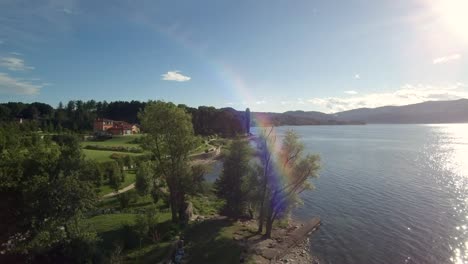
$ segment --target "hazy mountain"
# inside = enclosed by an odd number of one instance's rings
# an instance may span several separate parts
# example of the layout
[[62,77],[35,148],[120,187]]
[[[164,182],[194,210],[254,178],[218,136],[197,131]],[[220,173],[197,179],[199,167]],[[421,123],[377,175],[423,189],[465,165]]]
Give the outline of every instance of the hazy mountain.
[[408,124],[406,123],[459,123],[468,122],[468,99],[460,99],[452,101],[430,101],[416,104],[401,106],[387,106],[375,108],[362,108],[330,114],[314,111],[290,111],[282,113],[268,113],[258,112],[252,113],[252,124],[260,124],[264,123],[268,120],[270,124],[277,126],[286,125],[341,125],[371,123]]
[[430,101],[416,104],[401,106],[387,106],[375,108],[362,108],[336,113],[333,117],[338,120],[358,120],[367,123],[457,123],[468,122],[468,99],[459,99],[461,100],[449,101]]

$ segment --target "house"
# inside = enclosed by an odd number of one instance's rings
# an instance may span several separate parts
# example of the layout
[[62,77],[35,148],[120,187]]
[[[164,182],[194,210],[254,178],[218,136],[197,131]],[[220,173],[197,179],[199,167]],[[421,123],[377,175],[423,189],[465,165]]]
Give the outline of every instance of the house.
[[124,121],[116,121],[108,119],[102,118],[97,118],[94,122],[94,132],[96,133],[101,132],[105,132],[109,133],[113,135],[128,135],[141,133],[138,125],[134,124],[130,124]]
[[94,127],[93,125],[94,131],[95,132],[103,132],[113,127],[113,125],[114,121],[109,119],[101,118],[96,118],[94,122]]

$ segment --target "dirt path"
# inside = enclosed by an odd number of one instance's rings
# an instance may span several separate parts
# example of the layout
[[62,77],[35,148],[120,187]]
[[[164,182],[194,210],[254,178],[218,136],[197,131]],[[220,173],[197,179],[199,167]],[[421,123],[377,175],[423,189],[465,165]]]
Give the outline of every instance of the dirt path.
[[135,188],[135,183],[133,183],[128,186],[117,191],[118,192],[113,192],[105,195],[101,197],[104,198],[110,198],[122,193],[123,193]]

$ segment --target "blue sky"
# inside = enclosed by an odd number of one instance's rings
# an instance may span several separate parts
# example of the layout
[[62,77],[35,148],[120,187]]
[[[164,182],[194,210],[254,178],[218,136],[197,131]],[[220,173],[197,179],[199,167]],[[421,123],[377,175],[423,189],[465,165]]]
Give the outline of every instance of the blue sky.
[[464,0],[406,0],[378,1],[366,0],[332,1],[281,0],[275,1],[258,0],[242,1],[131,1],[127,0],[105,1],[50,0],[41,1],[1,0],[0,5],[0,102],[15,101],[33,102],[40,101],[56,106],[58,102],[72,99],[119,100],[137,100],[160,99],[193,106],[208,105],[241,109],[248,107],[255,111],[314,110],[332,112],[360,107],[409,104],[429,100],[468,98],[468,3]]

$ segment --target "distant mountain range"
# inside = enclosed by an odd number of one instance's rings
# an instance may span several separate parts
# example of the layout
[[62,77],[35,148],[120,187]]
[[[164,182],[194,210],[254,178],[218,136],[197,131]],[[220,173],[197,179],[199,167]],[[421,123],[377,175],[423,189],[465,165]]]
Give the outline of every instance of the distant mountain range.
[[282,113],[274,113],[252,112],[252,124],[263,124],[268,121],[271,124],[276,126],[287,125],[338,125],[361,124],[411,124],[434,123],[463,123],[468,122],[468,99],[460,99],[451,101],[431,101],[415,104],[400,106],[387,106],[375,108],[361,108],[330,114],[314,111],[290,111]]

